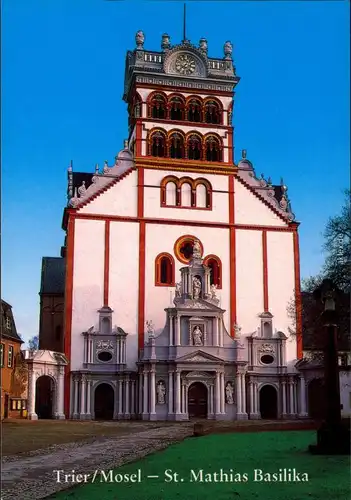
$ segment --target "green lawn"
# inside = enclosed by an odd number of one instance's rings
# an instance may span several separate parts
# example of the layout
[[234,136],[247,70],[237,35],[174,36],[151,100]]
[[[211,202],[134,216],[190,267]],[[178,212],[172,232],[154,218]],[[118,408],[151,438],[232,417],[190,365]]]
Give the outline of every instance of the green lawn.
[[[241,500],[319,500],[323,499],[346,500],[350,499],[349,474],[349,458],[344,456],[312,456],[307,451],[308,445],[316,442],[316,432],[310,431],[218,434],[214,434],[199,438],[190,438],[181,443],[172,446],[162,452],[151,455],[140,461],[114,470],[113,474],[133,474],[140,468],[143,479],[140,483],[113,483],[100,482],[101,474],[96,475],[95,484],[89,483],[62,492],[52,497],[58,500],[180,500],[211,500]],[[266,473],[272,473],[284,469],[296,469],[299,473],[308,473],[308,482],[254,482],[254,469],[261,469]],[[248,475],[249,480],[245,482],[191,482],[191,469],[196,472],[201,469],[206,473],[215,473],[221,469],[225,472],[232,470],[234,474]],[[165,482],[164,472],[168,469],[178,473],[179,482]],[[159,475],[159,478],[147,479],[146,475]]]

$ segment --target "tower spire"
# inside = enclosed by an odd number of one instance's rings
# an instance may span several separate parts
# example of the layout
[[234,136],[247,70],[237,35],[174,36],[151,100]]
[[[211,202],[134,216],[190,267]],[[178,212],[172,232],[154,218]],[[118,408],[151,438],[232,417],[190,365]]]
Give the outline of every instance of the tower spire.
[[184,2],[183,17],[183,42],[184,44],[187,40],[186,35],[186,5]]

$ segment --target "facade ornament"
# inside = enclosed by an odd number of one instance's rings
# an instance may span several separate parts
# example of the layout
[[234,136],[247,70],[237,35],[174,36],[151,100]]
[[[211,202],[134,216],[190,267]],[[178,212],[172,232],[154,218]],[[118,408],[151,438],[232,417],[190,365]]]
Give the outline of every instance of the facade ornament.
[[232,59],[233,46],[231,42],[230,41],[226,41],[224,45],[224,51],[225,59]]
[[226,390],[225,388],[226,396],[226,403],[231,405],[234,404],[234,389],[231,383],[229,381],[226,385]]
[[237,340],[238,339],[241,337],[241,332],[242,328],[236,323],[235,322],[233,326],[234,336]]
[[95,175],[98,176],[99,174],[99,166],[98,162],[95,166]]
[[228,125],[232,125],[232,117],[233,113],[231,108],[228,112]]
[[265,179],[264,180],[264,175],[262,172],[260,179],[259,178],[260,186],[262,187],[266,187],[267,185],[267,183]]
[[124,149],[128,149],[128,141],[126,138],[124,141]]
[[161,46],[162,50],[169,50],[171,47],[170,40],[170,36],[166,33],[162,35],[162,39]]
[[197,346],[203,345],[203,334],[199,326],[197,325],[193,330],[193,343],[196,347]]
[[113,350],[113,346],[112,341],[108,340],[99,340],[96,344],[96,348],[99,350]]
[[272,344],[264,343],[259,349],[260,352],[265,353],[274,353],[274,346]]
[[165,404],[166,389],[165,385],[163,381],[160,381],[157,385],[157,390],[156,388],[157,394],[157,403],[160,404]]
[[106,161],[105,160],[103,170],[104,174],[108,173],[109,171],[108,162]]
[[80,198],[84,197],[86,193],[85,181],[83,181],[81,186],[78,189],[78,194]]
[[217,291],[217,285],[213,284],[210,287],[211,297],[212,301],[213,299],[217,299],[216,293]]
[[244,149],[242,151],[242,159],[246,159],[247,155],[247,151],[248,150]]
[[153,320],[147,320],[146,323],[147,331],[149,339],[150,338],[154,338],[154,325],[152,321]]
[[73,196],[73,162],[71,161],[70,165],[68,168],[68,193],[67,191],[68,196],[68,200],[70,200]]
[[205,38],[201,38],[199,42],[199,48],[203,53],[207,55],[208,49],[208,44],[206,39]]
[[175,297],[180,297],[181,295],[181,283],[179,282],[180,283],[176,283],[175,288]]
[[145,42],[145,36],[143,31],[142,30],[138,30],[135,36],[136,46],[137,44],[137,50],[143,50],[144,40]]
[[200,297],[201,289],[202,285],[201,281],[198,277],[194,276],[193,279],[193,296],[195,300],[199,299]]
[[87,331],[88,334],[90,334],[94,333],[94,326],[91,326]]
[[193,258],[197,259],[201,259],[201,247],[200,243],[198,239],[195,239],[193,245]]

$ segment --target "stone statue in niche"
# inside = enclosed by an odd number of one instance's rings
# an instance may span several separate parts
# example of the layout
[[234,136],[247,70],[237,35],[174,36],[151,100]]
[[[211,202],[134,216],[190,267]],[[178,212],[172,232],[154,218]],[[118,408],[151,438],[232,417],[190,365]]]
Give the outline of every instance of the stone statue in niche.
[[234,393],[234,389],[231,383],[229,381],[226,385],[226,390],[225,388],[226,396],[226,400],[227,404],[234,404],[234,396],[233,398]]
[[175,288],[175,297],[180,297],[181,295],[181,283],[176,283]]
[[200,297],[201,289],[202,285],[201,281],[197,276],[193,277],[193,295],[194,299],[199,299]]
[[213,284],[212,284],[210,288],[211,298],[211,299],[215,299],[217,298],[216,293],[217,289],[217,285]]
[[160,404],[165,404],[165,400],[166,390],[165,385],[163,381],[160,381],[157,385],[157,403]]
[[195,239],[193,245],[193,258],[201,259],[201,246],[199,240]]
[[193,343],[196,347],[197,346],[203,345],[203,335],[201,330],[198,325],[194,328],[193,333]]
[[235,323],[233,326],[234,334],[234,338],[239,339],[241,336],[241,327],[237,324]]

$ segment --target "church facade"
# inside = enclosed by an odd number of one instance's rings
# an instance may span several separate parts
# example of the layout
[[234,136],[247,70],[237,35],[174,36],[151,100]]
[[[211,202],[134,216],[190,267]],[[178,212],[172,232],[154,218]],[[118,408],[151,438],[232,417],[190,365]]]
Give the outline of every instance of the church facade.
[[[124,99],[128,106],[129,136],[113,165],[106,164],[92,173],[68,171],[68,202],[63,221],[66,237],[65,251],[64,352],[66,359],[63,412],[66,418],[83,419],[99,418],[110,419],[185,420],[194,417],[218,420],[257,418],[292,418],[306,416],[306,394],[304,378],[294,365],[302,358],[298,227],[283,181],[277,186],[270,178],[258,177],[244,150],[238,163],[234,163],[233,118],[234,90],[239,81],[233,61],[231,42],[224,43],[224,57],[216,59],[208,57],[207,40],[201,39],[197,47],[186,40],[172,46],[168,35],[163,35],[159,52],[146,49],[144,33],[136,33],[136,48],[126,54]],[[291,303],[295,304],[296,319],[287,312]]]

